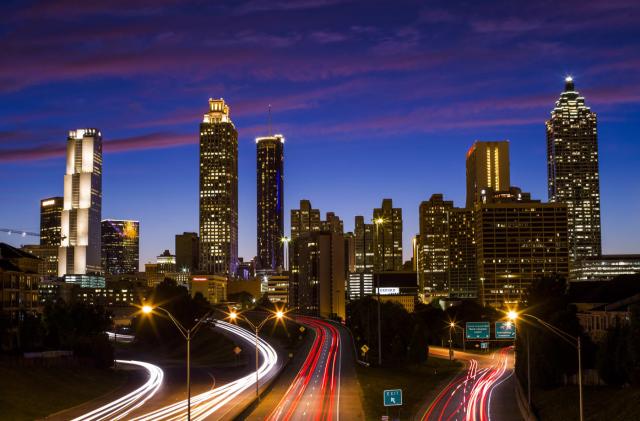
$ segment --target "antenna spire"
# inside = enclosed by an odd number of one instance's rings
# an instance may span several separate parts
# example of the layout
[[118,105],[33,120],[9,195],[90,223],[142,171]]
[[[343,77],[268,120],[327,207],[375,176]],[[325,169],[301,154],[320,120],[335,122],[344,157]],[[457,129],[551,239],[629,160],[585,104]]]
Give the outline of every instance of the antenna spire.
[[268,107],[268,135],[271,136],[273,135],[271,128],[271,104],[269,104]]

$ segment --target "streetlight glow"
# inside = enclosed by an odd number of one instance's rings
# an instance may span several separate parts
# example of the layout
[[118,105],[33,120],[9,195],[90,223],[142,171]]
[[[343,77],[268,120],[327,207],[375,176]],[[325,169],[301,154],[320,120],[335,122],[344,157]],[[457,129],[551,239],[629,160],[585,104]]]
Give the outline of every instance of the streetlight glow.
[[282,319],[284,315],[284,312],[280,310],[276,312],[276,316],[278,319]]
[[231,313],[230,311],[229,318],[232,320],[236,320],[237,318],[237,313],[234,311],[232,311]]
[[153,311],[153,307],[149,305],[143,305],[141,309],[143,313],[148,314],[149,314]]
[[510,321],[514,321],[518,318],[518,314],[517,312],[513,310],[509,310],[507,313],[507,317]]

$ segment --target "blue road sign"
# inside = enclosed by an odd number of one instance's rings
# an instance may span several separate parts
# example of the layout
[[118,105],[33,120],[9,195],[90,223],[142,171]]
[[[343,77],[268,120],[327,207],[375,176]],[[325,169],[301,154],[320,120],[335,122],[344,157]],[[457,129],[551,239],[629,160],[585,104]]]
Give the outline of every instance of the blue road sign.
[[490,339],[490,322],[466,322],[466,338],[469,340],[475,340]]
[[384,406],[402,406],[402,389],[394,389],[392,390],[384,390],[383,395]]
[[514,323],[508,321],[504,322],[495,322],[495,335],[496,339],[515,339],[516,335],[516,327]]

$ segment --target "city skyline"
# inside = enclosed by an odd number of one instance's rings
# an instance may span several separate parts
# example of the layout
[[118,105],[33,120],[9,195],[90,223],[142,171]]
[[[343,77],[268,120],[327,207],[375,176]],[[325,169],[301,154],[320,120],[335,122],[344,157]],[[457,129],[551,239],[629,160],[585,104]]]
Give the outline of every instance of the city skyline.
[[[215,45],[218,50],[235,52],[208,77],[187,69],[178,71],[179,83],[167,81],[167,71],[117,65],[117,54],[125,49],[121,39],[112,39],[102,67],[79,67],[67,73],[23,71],[25,77],[6,74],[0,89],[5,120],[0,127],[0,176],[13,180],[0,188],[13,206],[0,212],[3,227],[37,231],[40,199],[63,194],[58,178],[64,167],[64,135],[70,128],[92,126],[101,128],[105,144],[103,216],[141,220],[141,264],[151,260],[166,248],[173,249],[174,234],[197,230],[197,126],[207,97],[222,97],[231,104],[239,134],[239,256],[249,259],[255,255],[255,136],[266,132],[267,106],[273,104],[273,131],[287,133],[285,232],[289,232],[289,211],[304,197],[324,211],[334,211],[345,223],[345,231],[353,231],[353,216],[366,214],[388,196],[404,213],[403,247],[405,260],[411,256],[411,239],[418,231],[418,205],[435,193],[442,193],[458,207],[464,204],[464,154],[475,140],[510,139],[512,184],[532,193],[534,199],[547,200],[544,124],[561,90],[565,74],[574,74],[580,91],[599,120],[603,253],[634,253],[633,240],[640,232],[632,217],[640,202],[637,187],[627,172],[635,166],[640,149],[634,133],[639,129],[636,55],[625,40],[635,13],[622,13],[624,2],[597,8],[592,5],[576,9],[564,4],[540,17],[535,6],[531,6],[532,24],[526,26],[509,19],[509,12],[492,8],[438,12],[411,5],[396,18],[403,26],[384,17],[383,5],[371,17],[344,27],[339,19],[326,25],[308,17],[279,28],[267,21],[247,34],[246,30],[259,18],[276,14],[295,16],[296,10],[246,10],[234,19],[237,45]],[[135,24],[137,20],[159,21],[169,16],[168,6],[160,5],[155,15],[129,17],[131,32],[121,36],[153,40],[162,47],[181,45],[172,26],[161,34]],[[298,72],[272,73],[309,46],[320,57],[341,65],[332,70],[313,59]],[[541,33],[534,23],[543,20],[558,22],[571,13],[580,15],[583,26],[566,28],[554,36]],[[277,53],[260,61],[260,70],[243,62],[242,51],[255,49],[258,39]],[[449,41],[433,40],[437,47],[429,48],[429,27],[451,28],[463,20],[462,33]],[[14,23],[64,13],[55,9],[23,11],[8,7]],[[507,34],[512,47],[517,47],[526,33],[528,43],[520,50],[511,48],[497,56],[489,53]],[[459,67],[462,52],[478,57],[487,54],[473,71]],[[27,31],[6,39],[4,46],[23,46],[36,35]],[[173,55],[184,64],[218,65],[195,56]],[[314,8],[314,14],[334,14],[336,5],[326,4]],[[482,38],[457,55],[455,50],[473,35]],[[39,40],[63,48],[70,39],[46,39],[38,34]],[[100,113],[82,104],[93,98],[100,102]],[[72,50],[67,56],[71,61],[83,59],[85,52]],[[117,13],[78,8],[77,14]],[[26,241],[4,235],[2,239],[18,246]],[[155,53],[156,44],[141,52],[147,60]],[[100,28],[102,37],[114,24],[107,20]],[[169,197],[171,203],[157,207],[157,199]],[[345,52],[367,51],[344,60]],[[598,25],[596,17],[617,25]],[[46,34],[56,28],[44,25],[40,30]],[[588,55],[578,46],[591,43]],[[240,68],[234,78],[226,70]],[[525,68],[536,61],[536,71]],[[386,62],[401,63],[390,69]]]

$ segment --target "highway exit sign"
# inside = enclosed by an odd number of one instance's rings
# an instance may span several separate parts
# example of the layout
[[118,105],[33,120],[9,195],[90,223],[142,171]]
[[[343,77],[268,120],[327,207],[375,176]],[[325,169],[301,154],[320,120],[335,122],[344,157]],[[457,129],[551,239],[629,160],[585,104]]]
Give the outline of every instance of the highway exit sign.
[[466,322],[466,338],[469,340],[481,340],[490,338],[490,322]]
[[384,390],[383,395],[384,406],[402,406],[402,389],[393,389],[391,390]]
[[516,335],[516,327],[515,323],[507,321],[505,322],[495,322],[495,335],[496,339],[515,339]]

